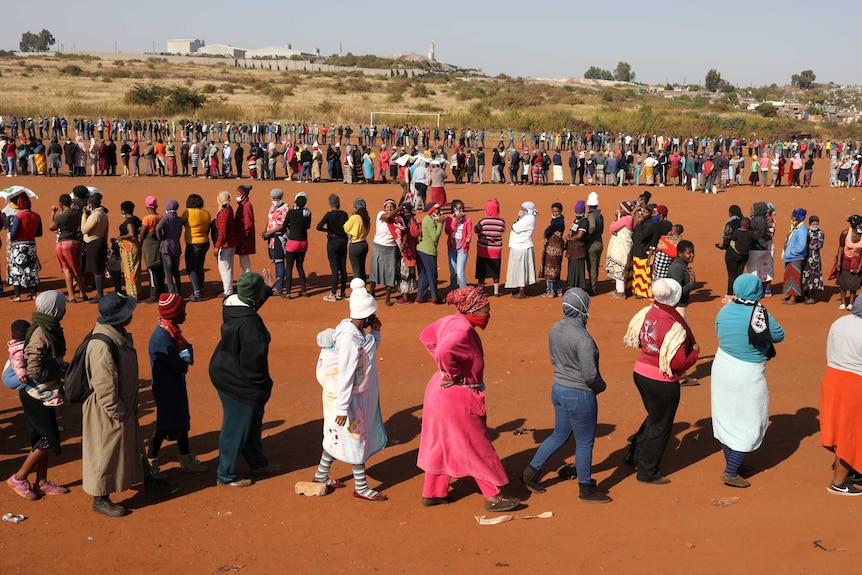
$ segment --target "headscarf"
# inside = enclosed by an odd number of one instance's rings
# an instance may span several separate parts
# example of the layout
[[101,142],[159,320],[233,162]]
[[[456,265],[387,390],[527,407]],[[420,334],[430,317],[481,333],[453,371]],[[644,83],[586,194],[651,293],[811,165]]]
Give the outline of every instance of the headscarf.
[[583,200],[578,200],[575,205],[574,210],[575,214],[581,214],[585,213],[586,209],[586,202]]
[[52,358],[62,358],[66,352],[66,344],[60,320],[65,313],[65,297],[61,292],[54,290],[49,290],[42,293],[36,298],[35,305],[37,311],[32,313],[31,324],[26,333],[25,342],[25,348],[36,329],[41,327],[50,344]]
[[763,287],[758,277],[753,274],[743,274],[736,279],[733,284],[733,291],[737,298],[734,303],[753,307],[748,329],[749,342],[752,346],[766,350],[767,359],[770,359],[776,355],[774,345],[770,337],[769,328],[768,314],[764,306],[760,303],[763,293]]
[[454,305],[459,312],[463,314],[469,314],[476,311],[489,304],[489,300],[485,295],[483,289],[477,286],[470,286],[451,291],[447,294],[446,301],[448,305]]
[[362,198],[356,198],[354,201],[354,209],[366,209],[367,207],[366,201]]
[[231,194],[226,191],[222,191],[217,194],[217,201],[221,207],[226,206],[230,204],[230,200]]
[[590,296],[581,288],[574,287],[568,289],[564,294],[562,300],[563,312],[566,317],[582,319],[585,324],[589,316],[588,311],[590,307]]
[[28,210],[32,208],[32,203],[30,199],[26,193],[21,193],[15,198],[14,203],[19,210]]
[[186,302],[179,295],[168,293],[164,293],[159,296],[158,305],[159,316],[158,325],[167,331],[176,344],[178,351],[182,351],[188,347],[188,343],[183,336],[180,327],[173,321],[185,310]]
[[535,208],[535,204],[530,201],[526,201],[521,204],[521,208],[525,210],[528,215],[532,215],[534,216],[538,215],[538,211]]
[[168,199],[165,204],[165,208],[167,212],[177,212],[179,208],[179,203],[178,201],[173,199]]
[[487,217],[492,218],[499,218],[499,202],[495,199],[491,199],[486,202],[485,207],[485,212]]

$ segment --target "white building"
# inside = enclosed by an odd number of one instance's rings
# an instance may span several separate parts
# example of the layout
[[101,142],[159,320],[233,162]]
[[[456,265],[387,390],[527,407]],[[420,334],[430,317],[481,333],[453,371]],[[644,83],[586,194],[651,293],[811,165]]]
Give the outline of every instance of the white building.
[[205,46],[205,42],[199,39],[181,38],[179,39],[168,39],[166,52],[172,54],[180,54],[184,55],[196,53],[199,50]]
[[292,49],[291,44],[287,44],[283,47],[277,46],[269,46],[258,49],[245,50],[245,58],[289,58],[295,55],[301,55],[300,51]]
[[234,58],[245,58],[247,51],[244,49],[229,45],[221,44],[211,44],[200,47],[195,54],[205,55],[224,56]]

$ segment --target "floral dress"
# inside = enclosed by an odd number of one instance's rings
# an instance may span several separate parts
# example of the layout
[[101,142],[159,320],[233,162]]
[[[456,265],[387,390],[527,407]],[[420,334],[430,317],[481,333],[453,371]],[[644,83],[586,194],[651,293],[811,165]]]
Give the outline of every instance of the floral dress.
[[822,271],[822,263],[820,251],[824,245],[825,237],[824,232],[820,229],[809,228],[808,233],[808,241],[809,245],[808,256],[803,266],[802,277],[802,287],[803,293],[810,294],[814,292],[823,291],[824,287]]

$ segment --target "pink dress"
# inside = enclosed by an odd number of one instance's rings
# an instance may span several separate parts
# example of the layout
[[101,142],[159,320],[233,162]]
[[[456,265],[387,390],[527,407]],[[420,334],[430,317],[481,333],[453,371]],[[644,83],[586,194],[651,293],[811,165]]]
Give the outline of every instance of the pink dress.
[[[417,465],[428,474],[460,478],[469,476],[499,486],[509,483],[505,471],[488,435],[483,380],[484,361],[482,343],[475,330],[463,314],[458,313],[439,319],[421,332],[420,340],[434,359],[438,369],[427,385],[424,399],[422,429]],[[454,385],[447,388],[440,387],[443,372],[451,377],[464,375],[463,385]]]

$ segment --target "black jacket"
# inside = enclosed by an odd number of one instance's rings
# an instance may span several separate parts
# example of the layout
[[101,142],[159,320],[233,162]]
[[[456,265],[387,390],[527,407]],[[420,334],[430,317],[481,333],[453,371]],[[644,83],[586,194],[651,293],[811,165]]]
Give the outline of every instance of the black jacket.
[[209,365],[209,374],[215,388],[219,391],[237,400],[250,405],[258,405],[266,402],[270,398],[273,382],[269,374],[268,359],[268,351],[271,337],[261,318],[255,310],[239,302],[238,296],[234,295],[226,299],[222,308],[223,322],[221,329],[221,339],[216,347]]

